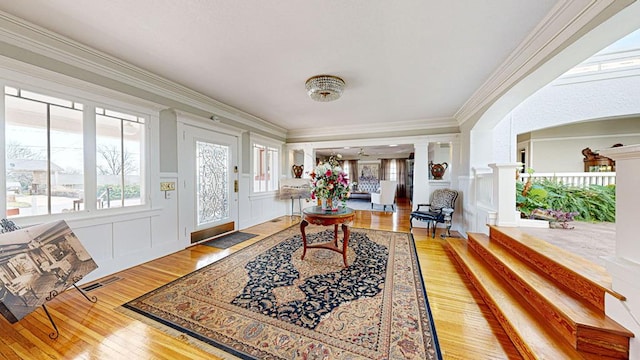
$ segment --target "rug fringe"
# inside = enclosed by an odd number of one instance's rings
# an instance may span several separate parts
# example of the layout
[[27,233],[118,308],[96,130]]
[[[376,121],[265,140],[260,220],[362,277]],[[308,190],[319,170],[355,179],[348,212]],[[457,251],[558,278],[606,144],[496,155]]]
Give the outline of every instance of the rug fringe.
[[172,328],[129,309],[120,306],[114,309],[114,310],[159,330],[170,336],[217,357],[221,360],[242,360],[242,359],[226,352],[212,345],[192,337],[178,330]]

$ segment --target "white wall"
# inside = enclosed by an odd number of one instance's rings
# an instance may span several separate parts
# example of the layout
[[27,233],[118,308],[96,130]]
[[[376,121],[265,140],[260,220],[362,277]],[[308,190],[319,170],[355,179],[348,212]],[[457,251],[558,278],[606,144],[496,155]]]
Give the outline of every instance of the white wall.
[[640,143],[640,118],[636,117],[629,118],[616,118],[604,120],[596,120],[571,124],[538,130],[518,135],[519,145],[513,155],[519,162],[519,150],[526,147],[529,160],[528,167],[532,168],[537,172],[584,172],[582,149],[588,147],[595,152],[609,148],[618,143],[626,145]]
[[[138,265],[142,263],[185,248],[177,235],[177,197],[173,193],[168,199],[164,199],[164,193],[159,192],[159,181],[153,196],[159,201],[157,208],[153,210],[88,219],[67,220],[69,225],[99,267],[82,280],[83,283]],[[164,174],[158,179],[162,181],[177,181],[176,174]]]
[[578,139],[552,139],[548,140],[540,139],[532,139],[531,167],[537,172],[543,173],[562,172],[584,172],[584,167],[582,149],[588,147],[593,151],[598,151],[603,149],[610,148],[613,144],[624,141],[630,144],[640,143],[640,135],[635,136],[627,136],[622,140],[621,137],[613,137],[609,136]]

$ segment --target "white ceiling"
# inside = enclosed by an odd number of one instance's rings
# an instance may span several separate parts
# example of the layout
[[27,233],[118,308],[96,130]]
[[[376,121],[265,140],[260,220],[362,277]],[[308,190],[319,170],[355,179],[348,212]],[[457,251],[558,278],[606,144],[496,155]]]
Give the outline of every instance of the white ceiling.
[[[348,125],[386,126],[417,121],[427,128],[448,122],[455,124],[456,113],[545,16],[558,1],[540,0],[429,1],[425,0],[305,0],[249,1],[227,0],[119,0],[97,1],[57,0],[0,0],[0,9],[152,72],[277,125],[290,130]],[[343,97],[335,102],[326,103],[314,102],[305,94],[304,81],[311,76],[324,73],[342,77],[347,84]]]

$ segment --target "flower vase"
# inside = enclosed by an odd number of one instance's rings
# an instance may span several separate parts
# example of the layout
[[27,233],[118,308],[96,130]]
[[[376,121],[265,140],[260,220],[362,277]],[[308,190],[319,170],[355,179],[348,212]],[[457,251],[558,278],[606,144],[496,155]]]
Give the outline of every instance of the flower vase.
[[301,178],[303,172],[304,166],[305,165],[294,165],[296,164],[292,165],[292,171],[293,173],[295,178]]
[[340,203],[339,199],[335,198],[322,198],[321,200],[321,204],[322,210],[327,211],[338,211]]
[[333,198],[335,199],[329,199],[330,201],[330,207],[332,211],[338,211],[339,209],[340,204],[340,200],[337,198]]

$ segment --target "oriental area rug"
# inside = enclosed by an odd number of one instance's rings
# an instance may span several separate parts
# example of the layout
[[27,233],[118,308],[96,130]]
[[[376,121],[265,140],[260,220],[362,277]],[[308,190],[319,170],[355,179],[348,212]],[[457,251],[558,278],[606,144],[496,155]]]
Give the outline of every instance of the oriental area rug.
[[[222,359],[442,359],[411,234],[355,228],[351,229],[347,259],[349,266],[345,268],[341,254],[325,249],[308,249],[304,260],[300,260],[303,248],[299,227],[294,225],[123,305],[121,311],[185,339]],[[333,228],[309,225],[306,229],[308,243],[322,243],[333,239]]]

